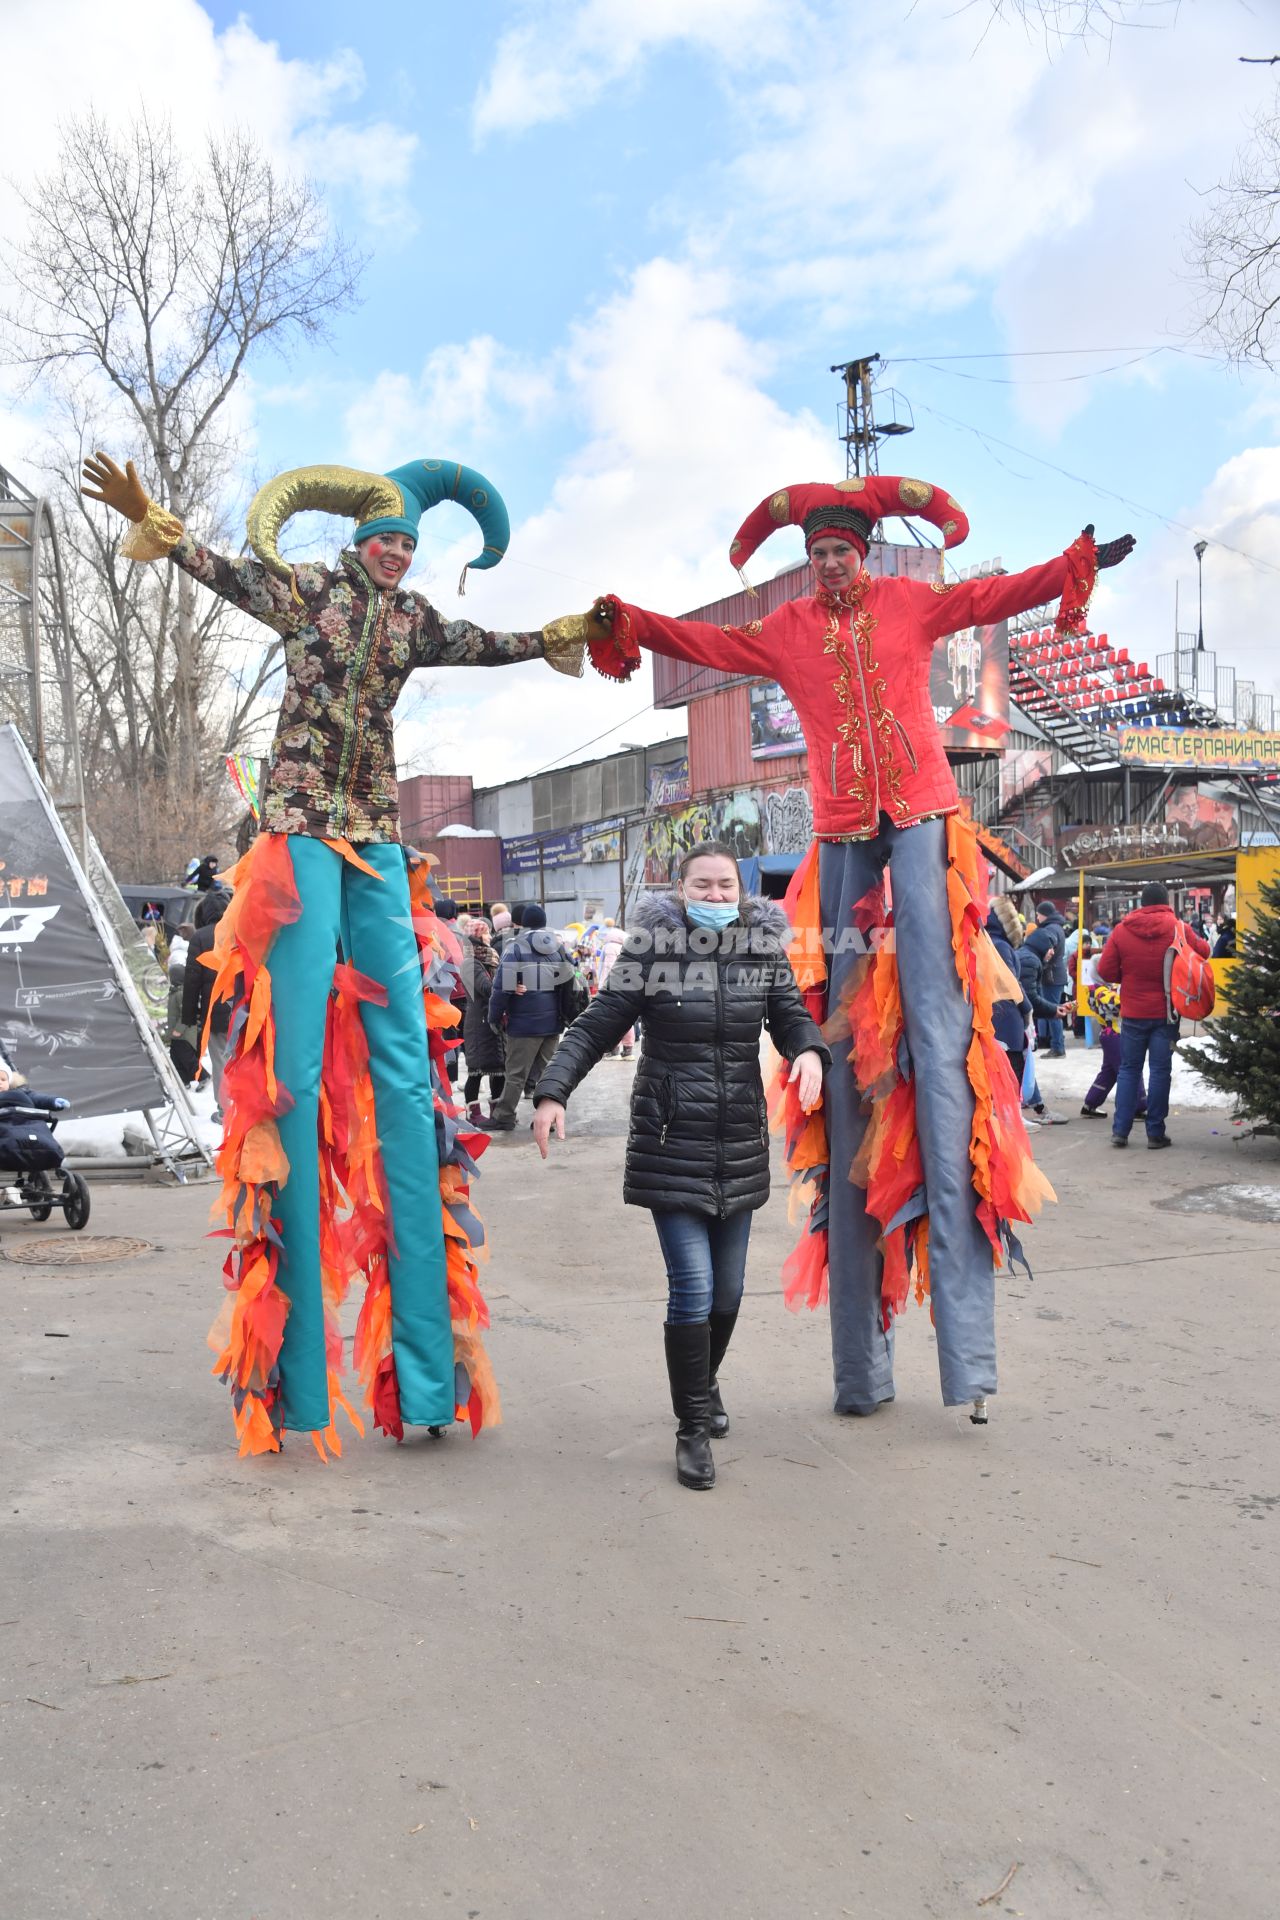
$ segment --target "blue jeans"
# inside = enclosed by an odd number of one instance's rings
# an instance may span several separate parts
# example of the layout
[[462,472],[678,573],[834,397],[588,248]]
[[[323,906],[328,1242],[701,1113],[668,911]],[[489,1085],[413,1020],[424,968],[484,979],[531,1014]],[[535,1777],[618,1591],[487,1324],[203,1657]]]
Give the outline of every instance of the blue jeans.
[[667,1325],[695,1324],[706,1321],[711,1312],[733,1312],[742,1298],[752,1212],[744,1209],[722,1218],[686,1210],[653,1210],[653,1218],[667,1271],[669,1290]]
[[1121,1062],[1115,1095],[1113,1133],[1116,1138],[1128,1138],[1141,1097],[1143,1066],[1148,1061],[1148,1085],[1145,1121],[1148,1139],[1161,1138],[1165,1132],[1170,1096],[1173,1050],[1179,1035],[1179,1023],[1162,1019],[1125,1017],[1121,1029]]
[[1061,1017],[1039,1017],[1036,1022],[1038,1037],[1046,1044],[1052,1056],[1061,1058],[1065,1053],[1065,1043],[1063,1022]]

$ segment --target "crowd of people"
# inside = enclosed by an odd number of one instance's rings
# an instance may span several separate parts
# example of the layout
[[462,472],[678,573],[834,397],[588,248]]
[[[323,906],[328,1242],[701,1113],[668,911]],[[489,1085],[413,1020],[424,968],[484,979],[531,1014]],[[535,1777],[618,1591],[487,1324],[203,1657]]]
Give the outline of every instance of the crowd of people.
[[1045,1105],[1036,1079],[1035,1052],[1065,1059],[1067,1032],[1100,1052],[1100,1064],[1079,1111],[1084,1119],[1104,1118],[1104,1102],[1114,1089],[1113,1144],[1126,1146],[1136,1118],[1144,1118],[1149,1147],[1159,1149],[1172,1145],[1166,1126],[1180,1019],[1169,992],[1168,960],[1178,930],[1192,952],[1204,959],[1234,956],[1234,920],[1226,916],[1218,928],[1199,915],[1195,925],[1177,919],[1164,886],[1153,882],[1142,889],[1138,905],[1112,926],[1104,921],[1081,927],[1074,912],[1066,916],[1050,901],[1039,902],[1029,923],[1008,894],[993,899],[986,928],[1021,995],[996,1003],[996,1035],[1020,1084],[1025,1119],[1036,1125],[1066,1124],[1066,1117]]

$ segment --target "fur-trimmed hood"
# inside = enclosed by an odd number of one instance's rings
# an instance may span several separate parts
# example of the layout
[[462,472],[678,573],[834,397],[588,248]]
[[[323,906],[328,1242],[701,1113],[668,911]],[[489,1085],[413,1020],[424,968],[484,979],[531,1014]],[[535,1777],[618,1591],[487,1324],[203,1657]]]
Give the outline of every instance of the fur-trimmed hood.
[[[691,935],[698,934],[702,945],[709,930],[696,929],[687,919],[677,896],[672,892],[643,894],[631,912],[627,938],[628,950],[645,951],[655,947],[668,952],[682,951]],[[793,934],[780,903],[760,896],[746,896],[740,903],[738,920],[713,939],[727,951],[753,954],[784,953]]]

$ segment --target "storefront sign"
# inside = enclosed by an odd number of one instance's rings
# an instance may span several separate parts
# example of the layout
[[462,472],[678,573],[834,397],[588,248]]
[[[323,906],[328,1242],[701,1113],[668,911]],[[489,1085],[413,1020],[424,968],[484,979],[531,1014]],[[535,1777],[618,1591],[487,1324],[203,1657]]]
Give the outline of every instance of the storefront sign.
[[1076,825],[1061,829],[1056,838],[1056,857],[1059,865],[1069,870],[1136,859],[1160,857],[1196,850],[1190,830],[1183,822],[1166,820],[1144,824],[1102,825]]
[[1120,759],[1123,764],[1159,768],[1229,772],[1280,771],[1280,732],[1249,731],[1160,727],[1148,729],[1134,728],[1121,729],[1119,740]]

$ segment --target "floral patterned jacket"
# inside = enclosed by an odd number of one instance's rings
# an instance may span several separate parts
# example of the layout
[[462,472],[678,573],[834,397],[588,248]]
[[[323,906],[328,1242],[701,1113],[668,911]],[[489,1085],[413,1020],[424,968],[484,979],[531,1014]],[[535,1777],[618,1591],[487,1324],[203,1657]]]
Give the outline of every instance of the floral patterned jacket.
[[343,552],[337,569],[305,563],[295,568],[300,605],[286,585],[253,559],[229,558],[200,545],[183,532],[168,556],[194,579],[284,636],[286,679],[276,733],[261,788],[261,826],[265,832],[345,839],[353,844],[400,840],[392,713],[406,679],[415,668],[443,665],[492,666],[544,657],[572,673],[552,634],[488,632],[467,621],[445,621],[419,593],[376,588],[351,549]]

